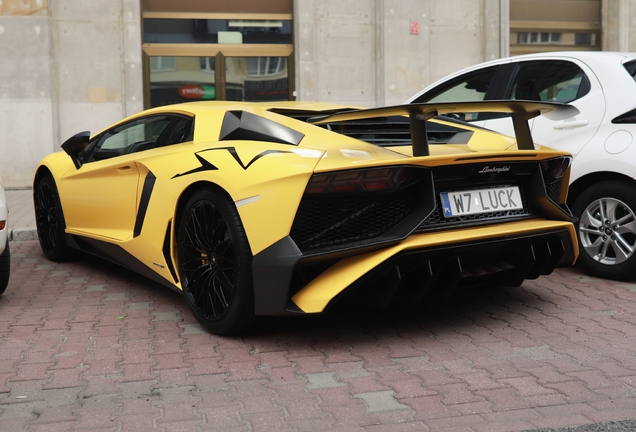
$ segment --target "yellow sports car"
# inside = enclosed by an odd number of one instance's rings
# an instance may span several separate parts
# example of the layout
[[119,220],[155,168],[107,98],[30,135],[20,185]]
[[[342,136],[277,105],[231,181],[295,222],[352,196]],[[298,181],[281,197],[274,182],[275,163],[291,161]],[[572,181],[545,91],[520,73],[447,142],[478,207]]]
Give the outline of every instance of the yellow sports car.
[[[63,151],[45,157],[36,170],[33,187],[38,238],[45,256],[54,261],[69,259],[75,249],[104,257],[184,294],[197,320],[214,333],[231,333],[246,329],[256,315],[320,314],[337,304],[359,304],[369,307],[447,297],[453,290],[487,284],[520,285],[523,280],[552,272],[555,266],[574,263],[578,253],[574,229],[566,202],[571,157],[562,152],[534,146],[527,121],[541,113],[558,119],[576,114],[576,109],[566,105],[518,101],[496,101],[484,103],[423,104],[360,110],[318,103],[276,103],[194,102],[151,109],[128,118],[93,136],[84,131],[62,144]],[[517,139],[450,120],[435,119],[436,114],[455,112],[498,111],[511,114]]]

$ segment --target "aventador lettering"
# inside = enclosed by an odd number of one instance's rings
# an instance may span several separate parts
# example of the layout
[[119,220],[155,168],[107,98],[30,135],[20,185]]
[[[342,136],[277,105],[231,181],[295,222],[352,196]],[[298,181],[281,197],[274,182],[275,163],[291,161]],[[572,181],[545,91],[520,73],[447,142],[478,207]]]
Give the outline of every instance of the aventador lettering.
[[486,173],[496,173],[507,172],[510,170],[510,166],[496,167],[490,167],[486,166],[481,170],[477,172],[481,174]]

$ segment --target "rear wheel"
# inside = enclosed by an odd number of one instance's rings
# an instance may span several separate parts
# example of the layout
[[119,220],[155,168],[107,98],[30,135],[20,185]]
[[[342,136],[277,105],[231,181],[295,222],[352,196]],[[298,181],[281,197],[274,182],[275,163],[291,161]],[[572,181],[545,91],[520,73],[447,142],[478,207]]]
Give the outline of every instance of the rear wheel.
[[178,242],[178,258],[181,281],[186,300],[196,319],[211,332],[219,334],[235,333],[248,327],[254,319],[254,310],[253,287],[251,269],[252,254],[236,208],[231,200],[221,193],[209,190],[202,190],[197,192],[188,200],[180,217],[177,236]]
[[65,234],[65,222],[60,200],[54,179],[51,175],[44,175],[37,184],[34,192],[35,212],[37,232],[42,251],[49,260],[56,261],[64,261],[71,258],[71,250],[66,243]]
[[579,219],[577,226],[580,250],[578,264],[590,273],[596,276],[609,279],[626,280],[636,277],[636,192],[630,183],[609,181],[599,183],[584,191],[575,201],[572,209],[575,216]]
[[10,251],[9,242],[7,241],[4,251],[0,256],[0,295],[4,293],[8,285],[10,274]]

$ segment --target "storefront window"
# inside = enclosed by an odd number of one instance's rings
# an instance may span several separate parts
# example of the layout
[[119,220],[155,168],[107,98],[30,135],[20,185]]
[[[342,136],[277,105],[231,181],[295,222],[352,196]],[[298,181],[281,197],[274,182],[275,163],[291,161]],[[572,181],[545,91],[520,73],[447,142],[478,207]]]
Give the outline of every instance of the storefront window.
[[144,23],[144,43],[207,43],[218,44],[231,43],[254,44],[292,44],[292,27],[291,20],[241,20],[189,19],[159,19],[145,18]]
[[184,102],[205,100],[262,101],[294,100],[293,17],[292,10],[293,0],[271,0],[260,2],[252,0],[141,0],[143,25],[142,46],[144,62],[144,106],[148,108]]
[[211,100],[216,99],[215,74],[215,57],[181,57],[151,56],[150,61],[150,101],[152,107],[176,103],[200,100]]
[[226,84],[227,100],[242,101],[272,101],[289,100],[289,80],[287,64],[287,57],[227,57],[225,61],[226,67]]

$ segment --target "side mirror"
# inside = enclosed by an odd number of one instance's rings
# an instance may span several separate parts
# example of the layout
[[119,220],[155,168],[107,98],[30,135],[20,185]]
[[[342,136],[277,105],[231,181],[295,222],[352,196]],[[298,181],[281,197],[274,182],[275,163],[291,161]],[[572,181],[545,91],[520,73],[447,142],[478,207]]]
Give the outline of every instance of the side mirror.
[[84,150],[88,143],[90,139],[90,131],[85,131],[77,134],[73,136],[64,142],[61,147],[72,159],[76,168],[79,169],[82,165],[78,155]]

